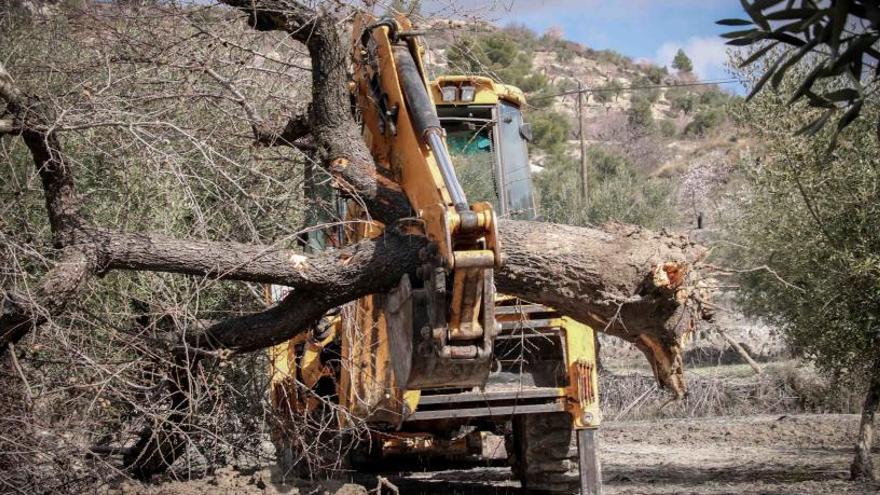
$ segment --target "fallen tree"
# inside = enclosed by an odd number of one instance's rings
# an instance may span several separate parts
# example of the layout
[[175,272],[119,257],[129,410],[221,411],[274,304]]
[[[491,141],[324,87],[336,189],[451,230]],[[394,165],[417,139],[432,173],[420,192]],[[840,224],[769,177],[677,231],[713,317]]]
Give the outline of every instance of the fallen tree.
[[[395,223],[413,215],[397,183],[379,173],[367,150],[350,107],[348,88],[348,38],[337,7],[308,7],[297,2],[225,0],[245,14],[251,27],[263,31],[283,31],[306,47],[311,63],[311,102],[306,113],[292,116],[282,130],[274,131],[244,98],[235,97],[254,130],[252,140],[262,146],[291,146],[305,151],[333,178],[332,185],[341,195],[359,199],[372,217],[390,226],[380,238],[311,256],[277,246],[174,238],[160,233],[123,231],[97,225],[82,212],[70,158],[65,153],[53,109],[36,95],[26,94],[0,66],[0,97],[7,104],[0,133],[24,139],[41,180],[57,261],[36,290],[25,292],[4,288],[0,321],[0,352],[4,353],[40,325],[65,312],[65,306],[98,277],[115,270],[173,273],[222,280],[279,284],[293,289],[279,304],[258,312],[199,324],[174,336],[175,369],[194,369],[202,359],[232,356],[257,351],[284,341],[313,326],[325,312],[362,296],[391,289],[404,274],[414,274],[425,239],[398,232]],[[652,232],[629,225],[610,224],[596,229],[542,223],[501,220],[500,232],[507,263],[496,275],[497,290],[533,302],[554,306],[565,314],[638,346],[648,357],[659,383],[679,397],[686,393],[681,364],[681,345],[704,313],[694,267],[705,251],[682,236]],[[164,468],[180,454],[181,438],[173,428],[163,433],[147,427],[135,447],[125,453],[127,467],[142,478]],[[176,371],[168,379],[174,419],[189,407],[181,397],[187,385]],[[215,72],[217,81],[235,95],[236,89]]]

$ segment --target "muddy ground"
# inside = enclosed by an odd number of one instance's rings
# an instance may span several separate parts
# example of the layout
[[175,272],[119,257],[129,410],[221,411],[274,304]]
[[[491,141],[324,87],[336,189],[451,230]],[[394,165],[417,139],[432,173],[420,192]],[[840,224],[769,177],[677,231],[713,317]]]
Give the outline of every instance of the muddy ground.
[[[722,494],[753,495],[880,494],[880,483],[853,483],[846,481],[858,419],[856,415],[776,415],[765,416],[627,421],[605,424],[601,431],[603,471],[606,495],[669,494],[718,495]],[[321,488],[284,485],[274,482],[272,468],[244,474],[227,469],[208,479],[145,486],[127,485],[117,492],[145,495],[238,494],[303,494],[334,493],[342,495],[376,493],[377,473],[353,473],[350,480],[361,486],[330,483]],[[498,459],[477,465],[437,468],[431,471],[381,473],[404,494],[523,494],[502,461],[500,447],[493,450]],[[393,493],[386,489],[380,493]]]

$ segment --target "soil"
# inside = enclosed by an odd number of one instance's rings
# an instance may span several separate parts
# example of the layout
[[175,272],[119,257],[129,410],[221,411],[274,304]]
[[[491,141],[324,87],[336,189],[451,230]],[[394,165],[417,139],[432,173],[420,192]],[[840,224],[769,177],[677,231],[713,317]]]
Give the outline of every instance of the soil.
[[[847,481],[853,441],[858,424],[858,416],[829,414],[674,419],[606,423],[601,430],[601,454],[606,495],[650,495],[673,494],[712,495],[730,494],[750,495],[880,494],[880,483],[856,483]],[[376,492],[378,474],[354,473],[346,486],[341,482],[328,482],[322,486],[284,485],[272,481],[278,476],[272,469],[243,473],[230,470],[221,470],[213,477],[196,481],[166,483],[148,486],[126,485],[117,492],[144,495],[187,495],[208,493],[233,494],[320,494],[352,495]],[[478,464],[435,467],[420,471],[381,473],[404,494],[522,494],[504,463],[503,441],[488,442],[488,454],[495,458]],[[393,493],[386,488],[381,493]]]

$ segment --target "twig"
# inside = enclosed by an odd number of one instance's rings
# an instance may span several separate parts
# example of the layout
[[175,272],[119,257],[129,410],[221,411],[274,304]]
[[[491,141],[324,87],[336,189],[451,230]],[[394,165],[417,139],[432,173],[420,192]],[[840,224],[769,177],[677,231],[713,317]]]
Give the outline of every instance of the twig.
[[731,274],[738,274],[749,273],[759,271],[766,271],[775,277],[779,281],[788,287],[796,290],[802,293],[806,293],[806,290],[785,280],[775,271],[767,265],[763,265],[747,269],[740,270],[726,269],[708,263],[706,266],[713,269],[718,270],[718,273],[726,275]]
[[618,421],[622,419],[632,409],[645,399],[648,395],[655,391],[657,387],[656,382],[653,386],[623,409],[614,419],[614,421]]
[[9,341],[8,346],[9,354],[13,365],[18,374],[21,379],[24,386],[27,399],[28,403],[32,405],[34,397],[29,383],[17,358],[15,351],[14,344]]

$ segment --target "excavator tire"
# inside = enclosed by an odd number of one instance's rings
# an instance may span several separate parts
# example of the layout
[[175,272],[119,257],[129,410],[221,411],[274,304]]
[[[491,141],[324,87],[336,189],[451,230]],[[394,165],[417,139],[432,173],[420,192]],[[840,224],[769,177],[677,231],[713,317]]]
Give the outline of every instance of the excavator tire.
[[570,414],[563,412],[532,414],[517,416],[512,420],[512,431],[506,435],[505,440],[509,464],[514,474],[521,482],[524,489],[530,493],[577,494],[580,488],[577,467],[577,448],[572,448],[573,427]]

